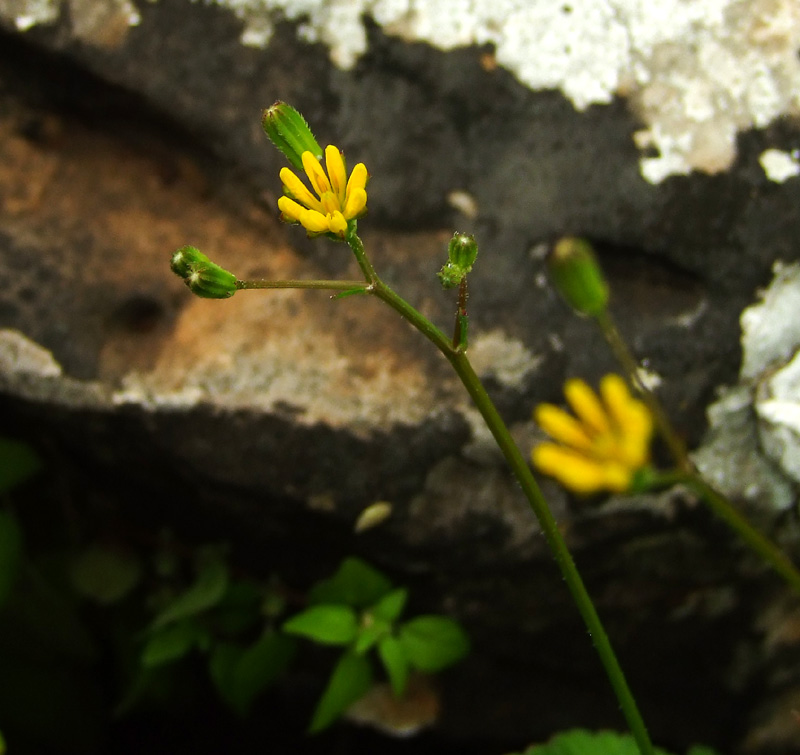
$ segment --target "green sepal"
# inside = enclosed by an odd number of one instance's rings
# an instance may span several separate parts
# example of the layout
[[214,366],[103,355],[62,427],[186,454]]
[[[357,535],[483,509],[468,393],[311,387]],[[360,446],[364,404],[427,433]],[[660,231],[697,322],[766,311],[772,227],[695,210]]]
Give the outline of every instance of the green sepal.
[[609,289],[590,243],[582,238],[566,237],[561,239],[555,244],[548,257],[548,264],[553,284],[566,303],[579,313],[593,317],[602,315],[607,308],[609,297]]
[[172,271],[182,278],[191,291],[200,297],[220,299],[232,296],[239,289],[239,283],[236,276],[213,262],[205,255],[194,247],[186,245],[173,253],[170,265]]
[[296,109],[284,102],[276,101],[272,106],[264,110],[262,116],[262,126],[267,135],[273,143],[286,157],[297,170],[304,170],[301,157],[305,151],[309,151],[320,161],[323,157],[323,151],[315,138],[303,116]]

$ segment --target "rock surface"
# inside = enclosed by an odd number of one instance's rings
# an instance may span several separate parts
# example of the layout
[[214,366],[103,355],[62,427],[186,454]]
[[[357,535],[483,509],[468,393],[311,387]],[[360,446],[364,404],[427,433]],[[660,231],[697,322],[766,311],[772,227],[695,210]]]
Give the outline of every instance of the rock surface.
[[[793,120],[738,120],[735,156],[715,171],[647,181],[636,142],[653,90],[579,103],[555,88],[532,91],[503,66],[502,50],[484,43],[442,51],[364,19],[364,50],[347,71],[335,65],[325,44],[300,40],[303,23],[288,9],[263,49],[240,44],[241,33],[258,25],[219,7],[169,0],[140,6],[86,1],[63,6],[1,3],[0,74],[0,403],[8,430],[34,439],[76,481],[86,501],[104,500],[116,514],[199,538],[226,536],[262,568],[311,582],[347,553],[357,552],[414,584],[422,603],[461,617],[476,640],[475,656],[447,678],[442,728],[457,738],[523,742],[571,725],[621,727],[588,643],[532,518],[446,363],[390,311],[359,296],[337,301],[313,292],[243,292],[223,303],[194,299],[168,269],[169,253],[190,242],[241,277],[356,277],[345,249],[279,225],[275,208],[281,159],[259,129],[259,111],[279,97],[300,107],[324,143],[334,141],[370,169],[369,212],[360,227],[380,275],[447,330],[455,304],[434,279],[453,229],[475,232],[482,250],[471,282],[471,355],[523,446],[533,442],[530,409],[540,400],[558,400],[565,376],[594,380],[614,365],[591,325],[570,315],[546,283],[543,250],[556,234],[581,234],[593,239],[612,284],[614,313],[690,447],[703,439],[706,409],[719,385],[736,385],[741,360],[739,315],[771,279],[774,261],[795,261],[799,180],[762,156],[773,149],[792,160],[800,135]],[[545,488],[609,626],[656,738],[679,749],[694,741],[767,753],[797,746],[792,685],[797,675],[794,605],[774,580],[684,493],[596,506],[566,497],[549,483]],[[795,483],[782,476],[753,496],[737,489],[758,521],[797,553],[794,517]],[[351,531],[359,511],[377,499],[394,502],[392,518],[361,536]],[[738,407],[752,420],[747,388]]]

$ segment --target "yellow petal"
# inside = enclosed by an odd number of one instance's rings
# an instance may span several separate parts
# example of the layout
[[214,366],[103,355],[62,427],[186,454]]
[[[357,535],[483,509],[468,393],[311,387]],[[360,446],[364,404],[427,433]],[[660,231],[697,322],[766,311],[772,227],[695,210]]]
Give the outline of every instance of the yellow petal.
[[338,148],[330,144],[325,151],[327,173],[330,179],[331,186],[339,201],[339,207],[343,206],[345,201],[345,194],[347,178],[346,174],[346,170],[342,154]]
[[564,392],[567,400],[580,421],[591,431],[597,434],[609,433],[610,427],[606,412],[600,400],[595,393],[582,379],[572,379],[565,383]]
[[310,151],[306,151],[301,155],[302,163],[311,184],[314,189],[320,197],[326,192],[332,191],[329,180],[316,157]]
[[307,210],[289,197],[283,196],[278,199],[278,207],[282,214],[282,220],[289,222],[300,222],[303,214],[307,212]]
[[329,227],[331,232],[343,237],[347,228],[347,221],[340,211],[336,211],[330,216]]
[[369,175],[365,166],[363,163],[358,163],[354,168],[348,180],[346,190],[346,201],[356,189],[365,190]]
[[328,216],[313,210],[306,210],[300,220],[302,226],[312,233],[324,233],[329,231],[329,221]]
[[357,187],[348,191],[347,199],[343,209],[343,213],[346,218],[352,219],[361,215],[366,210],[367,195],[366,190]]
[[555,440],[579,450],[590,451],[593,447],[592,441],[579,421],[558,407],[551,404],[539,404],[534,413],[535,420],[543,430]]
[[283,167],[280,172],[280,177],[284,185],[285,190],[290,194],[292,198],[312,209],[320,210],[321,208],[319,201],[308,189],[302,181],[289,168]]
[[557,479],[565,488],[580,494],[588,494],[607,489],[608,478],[605,465],[599,462],[587,458],[576,452],[554,444],[544,443],[533,449],[532,460],[535,466],[542,472]]
[[341,209],[338,199],[333,191],[329,191],[322,194],[320,200],[324,214],[331,214],[335,212],[339,212]]

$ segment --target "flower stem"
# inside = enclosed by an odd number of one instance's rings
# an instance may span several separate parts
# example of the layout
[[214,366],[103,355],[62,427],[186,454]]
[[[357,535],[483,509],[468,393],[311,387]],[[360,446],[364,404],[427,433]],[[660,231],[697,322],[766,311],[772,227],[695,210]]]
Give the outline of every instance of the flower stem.
[[656,396],[644,385],[639,376],[636,362],[609,314],[605,312],[595,318],[616,357],[647,405],[678,467],[674,482],[682,482],[695,491],[726,524],[731,528],[795,590],[800,591],[800,572],[788,558],[775,544],[751,525],[743,514],[736,509],[728,500],[700,477],[695,470],[683,443],[676,433]]
[[800,572],[785,554],[770,540],[751,525],[740,511],[735,508],[726,498],[715,490],[696,473],[683,474],[681,481],[698,494],[723,521],[736,531],[738,535],[794,589],[800,593]]
[[239,290],[256,289],[317,289],[343,291],[354,290],[366,290],[364,283],[358,280],[238,280],[236,286]]
[[[590,635],[631,731],[642,755],[653,755],[654,751],[648,732],[606,632],[558,526],[527,462],[519,450],[503,420],[474,370],[464,350],[460,349],[423,315],[379,279],[373,268],[369,265],[371,272],[368,291],[389,305],[423,334],[441,351],[451,364],[485,421],[520,485],[541,527],[553,555]],[[358,241],[357,248],[348,240],[357,258],[365,253],[360,240],[353,234]]]

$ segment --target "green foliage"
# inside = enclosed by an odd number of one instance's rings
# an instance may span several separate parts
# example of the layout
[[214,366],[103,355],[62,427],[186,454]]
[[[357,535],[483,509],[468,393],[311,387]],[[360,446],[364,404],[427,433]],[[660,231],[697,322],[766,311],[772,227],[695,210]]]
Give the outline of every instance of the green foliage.
[[219,554],[211,552],[200,566],[197,578],[190,588],[169,603],[154,620],[152,626],[156,629],[179,620],[197,615],[216,605],[224,596],[228,583],[228,570],[226,565]]
[[42,464],[40,459],[33,449],[27,443],[0,436],[0,493],[5,493],[29,479],[41,469]]
[[334,670],[315,710],[309,729],[309,733],[316,733],[326,728],[352,704],[364,695],[369,689],[372,683],[372,672],[370,664],[365,657],[349,652],[345,652],[340,659]]
[[333,576],[316,583],[309,592],[309,603],[342,604],[362,608],[373,604],[378,601],[392,589],[390,579],[358,558],[346,558]]
[[22,553],[23,542],[21,530],[16,518],[13,514],[0,510],[0,608],[4,605],[16,580]]
[[290,664],[294,656],[296,648],[293,638],[272,630],[268,630],[248,648],[229,642],[218,643],[209,657],[209,669],[211,677],[220,695],[236,713],[245,717],[257,695],[278,679]]
[[[581,729],[576,729],[567,732],[563,732],[553,737],[547,744],[533,745],[518,755],[639,755],[640,751],[635,741],[631,735],[605,731],[599,732],[592,732]],[[716,755],[715,751],[709,748],[698,746],[693,746],[686,755]],[[671,755],[664,750],[655,748],[656,755]]]
[[355,611],[348,606],[338,605],[317,605],[311,607],[287,621],[283,626],[283,631],[305,637],[321,644],[336,645],[348,645],[356,639],[358,632],[358,621]]
[[408,599],[408,591],[404,588],[393,588],[390,580],[380,572],[357,558],[346,558],[334,575],[316,584],[309,592],[310,607],[286,621],[282,628],[284,632],[304,637],[320,644],[344,646],[344,650],[313,715],[310,731],[317,732],[326,727],[367,691],[371,683],[373,671],[367,653],[374,648],[397,698],[404,694],[411,668],[424,672],[437,672],[461,659],[469,651],[469,642],[463,630],[454,620],[441,616],[422,616],[404,623],[398,623]]
[[113,548],[101,545],[92,545],[78,554],[72,561],[70,568],[70,576],[73,587],[77,593],[103,605],[108,605],[119,602],[135,587],[141,576],[141,563],[132,554]]
[[458,661],[469,652],[469,641],[463,629],[453,620],[442,616],[427,615],[419,617],[408,622],[400,627],[398,638],[410,665],[423,672],[436,672]]

